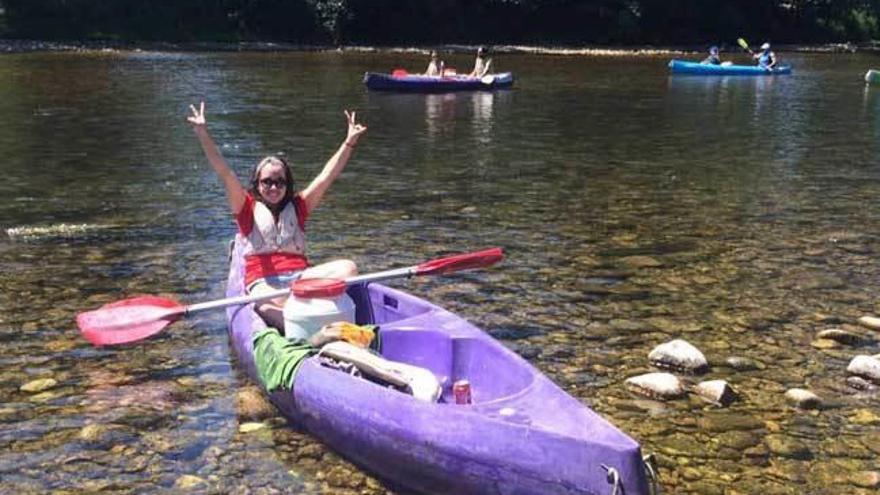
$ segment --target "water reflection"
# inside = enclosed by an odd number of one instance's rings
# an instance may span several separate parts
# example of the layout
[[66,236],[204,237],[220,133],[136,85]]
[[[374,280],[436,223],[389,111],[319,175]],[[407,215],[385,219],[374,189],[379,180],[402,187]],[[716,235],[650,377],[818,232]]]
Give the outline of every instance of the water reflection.
[[425,106],[425,119],[428,138],[433,142],[456,122],[456,115],[457,93],[439,93],[437,94],[428,94],[424,96]]
[[880,86],[865,83],[862,93],[862,112],[863,120],[869,123],[873,136],[872,145],[876,150],[880,145]]

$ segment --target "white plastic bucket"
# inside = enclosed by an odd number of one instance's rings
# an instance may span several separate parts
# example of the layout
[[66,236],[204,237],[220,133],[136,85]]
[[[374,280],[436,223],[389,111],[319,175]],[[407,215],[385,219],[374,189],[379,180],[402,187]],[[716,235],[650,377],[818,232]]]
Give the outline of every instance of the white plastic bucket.
[[325,325],[339,321],[355,322],[355,303],[345,292],[345,285],[342,281],[331,279],[301,279],[291,283],[291,294],[283,307],[284,330],[287,339],[307,339],[317,332]]

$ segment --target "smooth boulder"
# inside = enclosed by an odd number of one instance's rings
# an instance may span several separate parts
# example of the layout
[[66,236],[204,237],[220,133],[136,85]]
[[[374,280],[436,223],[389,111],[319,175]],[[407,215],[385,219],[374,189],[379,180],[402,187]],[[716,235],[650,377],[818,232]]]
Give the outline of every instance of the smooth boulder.
[[661,372],[656,372],[636,376],[627,379],[625,383],[629,389],[637,393],[650,397],[660,399],[674,399],[679,398],[685,395],[685,390],[679,378],[672,374]]
[[648,358],[653,365],[661,368],[670,369],[691,373],[700,373],[708,370],[708,363],[703,353],[690,343],[680,339],[678,339],[659,345],[650,352]]
[[835,328],[820,331],[817,335],[817,339],[826,339],[841,343],[841,344],[854,345],[862,345],[866,339],[862,336],[852,332]]
[[859,376],[851,376],[846,379],[847,385],[852,388],[857,390],[864,391],[874,391],[878,388],[872,382],[863,378]]
[[871,316],[863,316],[858,319],[859,323],[864,326],[876,330],[880,330],[880,318],[875,317]]
[[711,380],[698,383],[693,389],[695,393],[704,399],[714,404],[724,406],[728,405],[738,398],[736,391],[724,380]]
[[864,355],[858,355],[852,359],[847,367],[847,372],[868,379],[875,383],[880,383],[880,358]]
[[795,388],[786,391],[785,396],[787,400],[795,406],[801,409],[818,409],[822,407],[823,403],[822,399],[814,393],[808,390]]

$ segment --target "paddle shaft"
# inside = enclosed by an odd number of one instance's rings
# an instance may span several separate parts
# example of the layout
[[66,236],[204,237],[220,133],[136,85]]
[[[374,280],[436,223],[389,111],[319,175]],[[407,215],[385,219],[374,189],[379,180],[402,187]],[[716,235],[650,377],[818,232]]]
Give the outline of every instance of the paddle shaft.
[[[260,294],[235,297],[184,306],[171,299],[152,296],[139,296],[103,306],[95,310],[83,312],[77,315],[77,324],[84,337],[95,345],[115,345],[139,341],[157,333],[171,323],[192,312],[238,305],[284,296],[290,293],[291,288],[283,288]],[[499,248],[491,248],[486,250],[444,257],[424,262],[418,265],[352,277],[342,281],[346,285],[406,277],[429,275],[442,275],[469,269],[487,267],[503,259],[503,251]]]
[[[220,300],[194,304],[186,306],[182,312],[184,315],[199,311],[244,304],[276,298],[289,294],[291,288],[278,289],[270,292],[258,294],[234,297]],[[417,266],[394,269],[368,274],[351,277],[344,280],[347,286],[359,283],[374,282],[398,278],[411,277],[415,275]]]

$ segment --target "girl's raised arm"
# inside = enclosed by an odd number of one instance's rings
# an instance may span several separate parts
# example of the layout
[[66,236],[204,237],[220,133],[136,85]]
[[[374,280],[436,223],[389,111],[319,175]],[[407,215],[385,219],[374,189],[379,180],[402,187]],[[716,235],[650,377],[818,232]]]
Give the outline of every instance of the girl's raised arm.
[[356,113],[345,110],[345,114],[348,122],[347,137],[337,150],[326,163],[321,172],[301,193],[309,212],[313,211],[320,203],[326,191],[346,165],[359,138],[366,131],[367,127],[356,122]]
[[192,126],[195,133],[210,164],[224,184],[226,190],[228,203],[233,214],[238,214],[245,202],[246,191],[237,177],[228,165],[208,132],[205,116],[205,103],[201,101],[199,109],[192,105],[188,106],[192,114],[186,118]]

